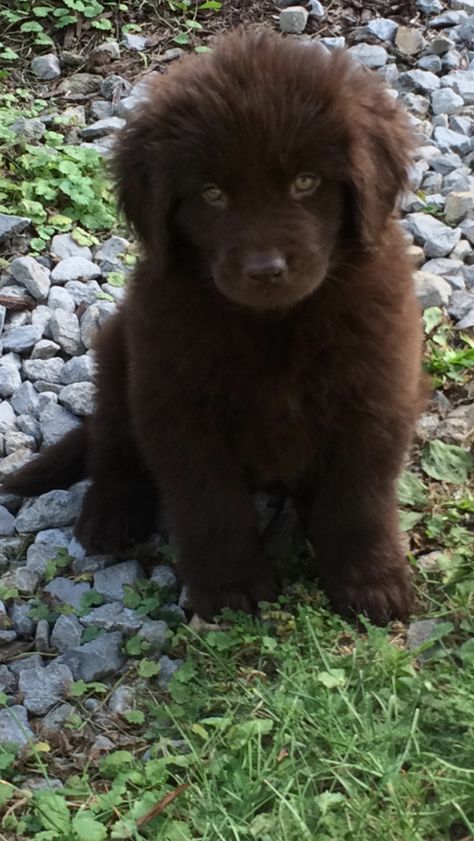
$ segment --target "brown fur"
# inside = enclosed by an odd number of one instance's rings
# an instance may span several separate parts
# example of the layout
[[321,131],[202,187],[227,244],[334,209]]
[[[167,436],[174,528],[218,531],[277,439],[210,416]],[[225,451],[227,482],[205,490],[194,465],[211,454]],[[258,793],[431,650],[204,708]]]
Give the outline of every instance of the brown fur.
[[[299,502],[314,548],[317,572],[337,610],[364,612],[377,622],[408,613],[412,589],[399,542],[394,484],[410,440],[419,400],[421,334],[404,239],[391,214],[404,183],[411,142],[406,117],[373,74],[356,68],[344,53],[331,54],[275,36],[237,32],[223,38],[213,54],[184,59],[152,87],[149,99],[122,134],[115,162],[121,204],[143,242],[144,252],[125,303],[98,340],[98,408],[88,427],[88,472],[93,479],[76,532],[89,551],[112,551],[149,534],[154,525],[157,487],[179,544],[181,571],[196,610],[207,617],[226,605],[247,610],[279,593],[274,573],[259,544],[251,493],[256,489],[282,488]],[[55,448],[7,482],[9,489],[27,493],[45,460],[50,488]],[[299,173],[314,173],[322,179],[314,194],[294,197],[292,182]],[[210,182],[225,191],[219,206],[208,204],[201,191]],[[73,456],[70,480],[80,478]],[[84,446],[74,432],[73,449]]]

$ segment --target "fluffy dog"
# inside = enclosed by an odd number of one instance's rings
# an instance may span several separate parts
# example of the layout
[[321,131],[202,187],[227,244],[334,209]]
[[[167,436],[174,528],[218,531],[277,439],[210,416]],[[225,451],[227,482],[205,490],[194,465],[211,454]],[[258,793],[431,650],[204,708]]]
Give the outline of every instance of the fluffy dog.
[[392,212],[404,186],[412,141],[406,117],[375,75],[355,66],[346,54],[263,33],[235,32],[224,37],[212,53],[183,59],[150,87],[149,97],[122,133],[114,160],[120,203],[141,240],[144,252],[123,305],[98,340],[98,406],[90,421],[5,482],[7,490],[28,495],[68,485],[86,475],[93,479],[75,532],[91,552],[121,551],[130,540],[145,539],[154,528],[158,492],[179,546],[179,566],[196,612],[211,616],[225,606],[252,611],[260,600],[274,600],[280,589],[259,541],[251,494],[257,489],[282,489],[298,502],[313,546],[317,573],[337,610],[366,613],[376,623],[408,614],[412,592],[398,534],[395,482],[409,444],[419,402],[421,331],[404,239]]

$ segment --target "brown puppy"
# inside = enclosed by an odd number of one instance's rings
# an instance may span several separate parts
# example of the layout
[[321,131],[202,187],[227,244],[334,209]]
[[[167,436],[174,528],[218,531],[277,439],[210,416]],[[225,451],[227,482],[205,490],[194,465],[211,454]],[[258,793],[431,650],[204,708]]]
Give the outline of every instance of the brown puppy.
[[251,493],[256,489],[282,488],[299,500],[314,548],[318,573],[337,610],[364,612],[377,623],[408,613],[411,588],[399,541],[394,484],[411,436],[419,398],[421,332],[403,236],[391,214],[404,183],[411,144],[407,119],[374,74],[355,67],[345,53],[327,54],[323,49],[269,34],[236,32],[223,38],[212,54],[184,59],[152,86],[149,99],[122,133],[115,162],[121,204],[142,240],[144,254],[123,307],[105,328],[99,342],[98,409],[85,429],[73,433],[7,482],[8,490],[32,494],[91,475],[92,481],[76,531],[89,551],[113,551],[153,530],[158,488],[180,548],[180,568],[196,611],[207,617],[225,606],[247,610],[278,595],[274,573],[259,544]]

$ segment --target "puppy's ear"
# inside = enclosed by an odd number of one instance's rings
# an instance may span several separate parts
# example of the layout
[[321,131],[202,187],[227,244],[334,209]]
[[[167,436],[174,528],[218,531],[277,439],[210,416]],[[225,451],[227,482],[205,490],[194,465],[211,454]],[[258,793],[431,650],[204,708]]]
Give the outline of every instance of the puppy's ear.
[[156,127],[151,114],[142,108],[130,121],[118,136],[112,161],[112,165],[118,196],[119,206],[143,243],[148,254],[153,255],[154,259],[165,262],[168,244],[168,232],[167,219],[171,202],[166,165],[164,159],[162,144],[156,134]]
[[373,75],[365,72],[360,75],[361,88],[351,104],[350,111],[351,120],[349,129],[351,140],[351,178],[356,196],[357,225],[360,238],[367,248],[374,247],[385,226],[388,217],[394,210],[398,195],[406,188],[408,168],[414,143],[413,136],[406,114]]

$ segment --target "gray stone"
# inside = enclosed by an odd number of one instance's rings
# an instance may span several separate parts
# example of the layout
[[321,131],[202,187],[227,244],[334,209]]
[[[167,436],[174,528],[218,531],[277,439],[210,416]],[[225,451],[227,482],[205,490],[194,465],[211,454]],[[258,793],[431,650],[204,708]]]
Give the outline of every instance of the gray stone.
[[377,18],[369,21],[366,25],[366,29],[369,34],[383,41],[392,41],[399,25],[391,19],[381,18]]
[[14,430],[5,432],[4,443],[5,455],[10,455],[20,449],[26,448],[33,451],[36,450],[36,442],[34,437],[16,430]]
[[59,393],[59,399],[62,404],[75,415],[82,417],[92,414],[95,404],[96,386],[90,382],[79,382],[64,386]]
[[128,240],[122,237],[116,236],[112,236],[103,243],[95,253],[94,258],[99,264],[101,261],[108,260],[114,261],[123,254],[126,254],[130,246],[130,244]]
[[158,585],[162,589],[169,591],[174,591],[177,587],[177,577],[173,569],[169,565],[161,564],[155,567],[154,567],[150,576],[150,581]]
[[2,505],[0,505],[0,536],[10,536],[14,535],[15,529],[15,517]]
[[52,383],[60,383],[61,373],[65,363],[62,359],[58,358],[27,360],[23,363],[23,369],[27,378],[32,381],[41,380]]
[[48,712],[41,722],[41,733],[45,738],[49,738],[63,732],[65,725],[69,717],[74,714],[75,711],[73,706],[68,703],[64,703]]
[[76,281],[70,281],[65,284],[65,288],[72,296],[77,307],[84,303],[87,305],[94,303],[97,299],[97,295],[101,293],[101,288],[97,281],[93,280],[88,282]]
[[344,49],[345,45],[345,40],[344,36],[338,36],[336,37],[324,37],[319,39],[319,42],[329,50],[329,52],[340,49]]
[[437,624],[437,620],[429,619],[427,620],[420,620],[410,623],[407,630],[407,645],[410,650],[415,650],[430,640],[435,630]]
[[91,105],[90,113],[94,120],[102,120],[109,117],[113,116],[114,111],[114,107],[112,102],[104,100],[95,100]]
[[119,44],[115,41],[106,41],[97,45],[91,52],[91,57],[94,63],[101,64],[107,63],[116,60],[120,58],[120,49]]
[[468,240],[471,245],[474,245],[474,220],[467,219],[462,221],[459,225],[459,229],[464,237]]
[[141,35],[127,32],[123,36],[123,42],[125,47],[130,50],[135,51],[144,51],[146,47],[147,42],[147,38]]
[[443,86],[450,86],[463,100],[465,105],[474,104],[474,71],[455,71],[445,76],[444,75],[442,82]]
[[71,579],[60,576],[54,579],[44,587],[44,591],[50,594],[58,603],[69,605],[76,609],[80,608],[83,595],[90,591],[90,584],[83,582],[75,582]]
[[53,662],[45,667],[21,671],[19,678],[19,689],[23,696],[23,704],[29,712],[38,715],[48,712],[54,704],[63,699],[73,681],[73,676],[70,669],[64,664]]
[[31,636],[34,632],[35,628],[35,624],[29,615],[30,607],[27,603],[14,603],[10,610],[10,618],[13,628],[20,637]]
[[60,63],[55,53],[34,57],[30,65],[33,73],[37,78],[43,81],[49,81],[58,78],[61,74]]
[[64,653],[61,657],[62,662],[69,666],[74,676],[75,680],[82,679],[87,682],[98,680],[116,672],[124,665],[126,659],[121,650],[122,634],[117,631],[112,632],[104,632],[95,639]]
[[466,13],[461,10],[451,10],[443,13],[430,20],[430,27],[435,28],[441,28],[455,26],[461,23],[466,18]]
[[456,320],[461,320],[472,310],[474,310],[474,293],[469,291],[459,290],[453,293],[448,310],[449,314]]
[[412,56],[420,52],[425,44],[425,40],[422,35],[421,30],[405,26],[399,26],[396,32],[395,39],[395,44],[402,54]]
[[388,58],[388,54],[384,47],[364,43],[360,43],[353,46],[348,49],[348,53],[357,61],[369,68],[374,69],[382,67],[386,64]]
[[109,710],[113,713],[122,714],[135,708],[135,704],[137,691],[135,687],[123,684],[112,690],[108,703]]
[[88,95],[94,93],[99,90],[101,83],[101,77],[95,74],[87,73],[77,73],[63,80],[60,84],[58,89],[60,94]]
[[20,285],[24,286],[33,297],[37,300],[44,300],[48,295],[50,284],[49,270],[32,257],[28,256],[15,258],[11,263],[9,269],[13,277]]
[[41,575],[45,573],[48,562],[56,558],[59,549],[67,548],[70,539],[60,529],[48,529],[45,531],[39,532],[36,537],[35,543],[29,546],[27,552],[27,569],[33,571]]
[[50,652],[50,644],[49,639],[50,633],[48,620],[44,619],[40,619],[37,624],[35,636],[35,646],[36,650],[46,653]]
[[8,668],[4,665],[0,665],[0,692],[13,692],[16,686],[16,678]]
[[12,661],[9,665],[9,669],[17,678],[23,670],[34,669],[40,668],[43,664],[43,660],[39,654],[29,654],[28,656]]
[[93,358],[88,354],[74,357],[65,364],[61,374],[61,382],[66,385],[73,383],[82,383],[92,381],[94,373],[94,365]]
[[55,342],[49,339],[42,339],[36,343],[31,353],[31,359],[51,359],[61,350],[60,346]]
[[91,279],[99,277],[102,273],[98,265],[83,257],[73,256],[62,260],[53,270],[51,274],[52,280],[56,283],[64,283],[81,279]]
[[421,118],[425,117],[429,110],[430,104],[429,100],[426,97],[408,92],[402,92],[399,97],[400,101],[404,104],[408,111],[416,116]]
[[67,433],[78,426],[79,422],[75,416],[64,407],[51,402],[40,414],[39,421],[43,437],[44,445],[49,446],[57,442]]
[[52,646],[61,652],[64,652],[80,645],[82,633],[83,629],[78,619],[74,614],[68,615],[61,615],[57,620],[52,631],[50,641]]
[[16,367],[9,365],[4,365],[0,364],[0,397],[4,398],[11,397],[14,392],[21,386],[21,377]]
[[0,630],[0,646],[10,643],[16,640],[17,636],[16,631],[10,630]]
[[469,192],[453,192],[447,195],[445,206],[445,219],[447,223],[456,225],[468,216],[473,214],[474,208],[474,191]]
[[104,98],[108,100],[112,100],[115,102],[127,96],[131,92],[132,88],[131,84],[121,76],[117,74],[109,74],[101,83],[101,93]]
[[101,313],[98,304],[94,304],[88,307],[81,320],[81,338],[84,345],[88,350],[93,346],[96,335],[101,324]]
[[449,302],[452,291],[451,287],[448,282],[438,275],[425,272],[426,271],[420,271],[414,273],[415,289],[417,298],[421,305],[423,310],[432,307],[446,306]]
[[51,317],[50,328],[52,337],[68,355],[72,356],[81,355],[84,351],[81,339],[81,334],[79,320],[75,314],[61,309],[56,309]]
[[439,56],[430,54],[421,57],[417,62],[417,68],[437,74],[439,74],[442,70],[442,62]]
[[62,286],[54,286],[51,290],[48,297],[48,306],[52,309],[61,309],[67,312],[74,313],[76,307],[74,299],[70,293]]
[[440,80],[436,75],[428,71],[417,69],[412,70],[400,73],[395,86],[397,90],[404,90],[425,95],[429,95],[440,87]]
[[32,452],[28,449],[20,449],[2,459],[0,465],[0,480],[4,478],[11,473],[21,468],[32,460]]
[[0,243],[2,243],[12,236],[23,232],[25,229],[31,222],[30,218],[0,213]]
[[42,495],[36,499],[27,501],[22,507],[16,519],[16,532],[36,532],[49,527],[59,527],[72,524],[79,514],[78,500],[72,492],[64,490],[52,490]]
[[97,121],[84,127],[81,131],[81,136],[86,140],[90,140],[102,137],[118,130],[124,127],[126,120],[117,116],[111,116]]
[[39,581],[39,577],[35,571],[26,566],[27,567],[20,567],[15,570],[15,585],[21,595],[33,595],[36,591]]
[[282,32],[297,34],[304,32],[307,22],[309,14],[307,10],[302,6],[294,5],[282,10],[279,17],[279,25]]
[[162,620],[155,620],[145,617],[138,633],[139,636],[149,642],[154,650],[161,650],[167,641],[168,631],[168,625]]
[[463,99],[450,88],[445,87],[433,92],[431,96],[431,101],[432,109],[434,114],[456,114],[460,112],[463,106]]
[[70,233],[63,234],[58,234],[53,237],[50,249],[51,253],[60,260],[62,260],[73,257],[78,257],[90,261],[92,256],[90,248],[86,246],[81,246],[75,241]]
[[135,581],[145,577],[143,569],[139,562],[135,560],[129,560],[114,565],[98,571],[94,576],[94,589],[102,595],[106,601],[122,601],[124,596],[123,585],[133,585]]
[[124,633],[129,634],[136,632],[143,625],[143,617],[141,617],[133,610],[125,607],[119,602],[111,602],[93,609],[86,615],[81,618],[81,622],[86,626],[92,626],[109,631],[120,631]]
[[11,404],[5,400],[0,403],[0,431],[5,432],[15,425],[15,415]]
[[44,305],[38,305],[32,313],[32,324],[40,329],[42,335],[50,339],[49,328],[49,324],[52,314],[50,309]]
[[474,0],[451,0],[450,4],[452,9],[457,10],[463,10],[470,14],[474,14]]
[[34,345],[41,337],[42,333],[40,329],[33,324],[9,328],[2,335],[3,348],[6,352],[10,351],[21,354],[30,351]]
[[416,8],[424,14],[427,15],[437,14],[437,13],[442,11],[444,5],[438,0],[416,0]]
[[455,132],[448,128],[440,127],[434,129],[434,137],[436,142],[441,150],[447,152],[453,151],[458,153],[462,156],[468,153],[471,148],[471,139],[463,134]]
[[412,214],[406,217],[408,228],[418,241],[422,243],[427,257],[443,257],[449,254],[461,237],[461,233],[459,229],[453,229],[444,224],[430,215],[421,212]]
[[454,43],[445,33],[440,33],[430,42],[429,46],[429,50],[433,53],[440,56],[444,55],[450,50],[454,47]]
[[18,138],[32,144],[42,139],[46,130],[46,126],[42,120],[35,118],[18,117],[11,125],[10,128]]
[[172,678],[183,664],[183,661],[179,659],[172,660],[164,654],[159,660],[160,671],[157,676],[157,681],[159,688],[165,690],[167,689]]
[[22,746],[34,741],[35,736],[28,723],[27,711],[24,706],[18,705],[0,709],[0,744],[4,745],[8,743],[16,743]]
[[461,39],[459,40],[466,42],[470,47],[474,47],[474,15],[471,15],[463,20],[459,26],[456,31],[456,35]]

